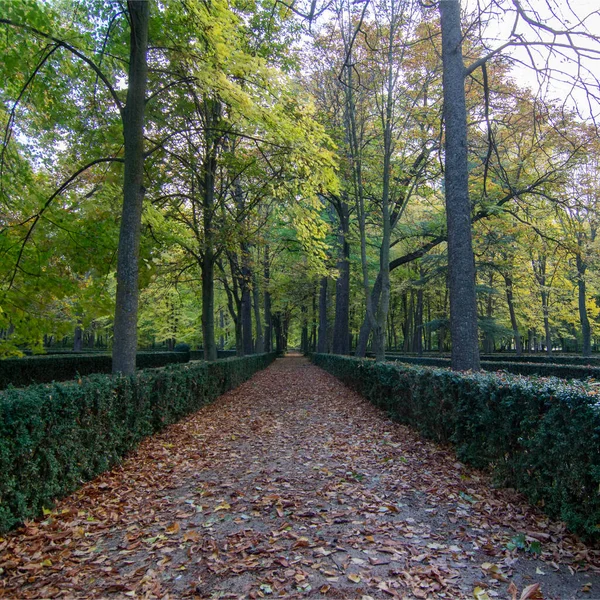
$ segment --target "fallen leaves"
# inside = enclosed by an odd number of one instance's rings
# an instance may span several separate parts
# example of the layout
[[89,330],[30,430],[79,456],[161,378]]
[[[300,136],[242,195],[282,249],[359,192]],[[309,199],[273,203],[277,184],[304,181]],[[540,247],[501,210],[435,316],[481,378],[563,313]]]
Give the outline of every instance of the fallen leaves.
[[[484,476],[461,465],[451,453],[425,441],[408,430],[387,420],[383,414],[326,374],[300,359],[285,359],[181,423],[146,441],[120,466],[106,473],[16,532],[0,538],[0,597],[38,598],[65,595],[76,597],[209,597],[234,598],[301,597],[319,594],[333,598],[473,598],[483,600],[509,597],[513,600],[541,600],[539,581],[519,590],[512,579],[516,562],[535,581],[542,578],[549,597],[566,597],[600,587],[595,571],[600,564],[598,553],[566,535],[563,526],[532,510],[514,491],[490,489]],[[553,589],[551,577],[559,570],[574,580],[570,590]],[[541,561],[534,561],[533,549],[539,549]]]

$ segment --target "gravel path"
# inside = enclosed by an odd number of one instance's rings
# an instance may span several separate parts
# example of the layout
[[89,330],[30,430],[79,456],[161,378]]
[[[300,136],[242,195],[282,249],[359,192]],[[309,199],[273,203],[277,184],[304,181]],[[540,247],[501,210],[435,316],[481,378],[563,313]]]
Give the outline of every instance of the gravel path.
[[458,463],[452,451],[432,444],[398,424],[328,374],[299,357],[286,357],[197,413],[148,440],[118,468],[83,486],[77,493],[61,501],[51,513],[0,540],[0,597],[13,598],[358,598],[478,598],[482,600],[497,598],[600,598],[600,552],[587,547],[530,506],[514,491],[493,489],[485,476]]

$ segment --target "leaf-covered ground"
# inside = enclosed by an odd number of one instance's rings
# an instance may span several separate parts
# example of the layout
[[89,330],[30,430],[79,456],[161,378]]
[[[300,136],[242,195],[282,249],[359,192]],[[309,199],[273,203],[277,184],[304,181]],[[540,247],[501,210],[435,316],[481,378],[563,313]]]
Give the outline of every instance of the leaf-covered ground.
[[385,415],[329,375],[297,356],[280,360],[210,406],[148,440],[118,468],[83,486],[79,492],[61,501],[51,513],[0,540],[0,597],[15,598],[234,598],[285,597],[338,598],[517,598],[600,598],[600,554],[565,533],[564,527],[533,510],[516,492],[493,489],[485,476],[458,463],[452,452],[425,441],[406,428],[388,420]]

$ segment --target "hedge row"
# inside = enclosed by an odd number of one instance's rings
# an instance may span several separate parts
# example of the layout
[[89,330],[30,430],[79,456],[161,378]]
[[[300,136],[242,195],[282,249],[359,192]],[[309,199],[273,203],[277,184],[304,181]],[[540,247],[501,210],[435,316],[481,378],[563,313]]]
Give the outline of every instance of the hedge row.
[[[600,367],[594,366],[584,366],[573,364],[532,363],[526,362],[500,361],[481,360],[481,369],[488,371],[504,371],[515,374],[529,376],[534,375],[546,377],[556,377],[566,379],[584,379],[588,377],[600,379]],[[396,355],[386,355],[386,360],[433,367],[450,367],[450,358],[438,357],[424,357]]]
[[[47,355],[5,359],[0,360],[0,390],[4,389],[9,385],[20,387],[35,384],[69,380],[76,377],[98,373],[110,373],[112,369],[112,359],[110,353],[71,354]],[[190,361],[189,353],[181,352],[137,352],[137,365],[139,369],[160,367],[173,363],[182,363]]]
[[[480,357],[482,361],[500,362],[519,362],[549,364],[591,366],[595,367],[600,366],[600,356],[596,354],[590,357],[585,358],[580,355],[557,354],[547,355],[525,353],[520,356],[509,352],[504,353],[482,354]],[[389,359],[394,360],[404,357],[430,359],[450,359],[450,353],[436,353],[431,352],[420,355],[416,353],[395,352],[387,352],[386,355]],[[368,352],[367,357],[374,357],[374,353]]]
[[550,516],[564,520],[572,531],[600,541],[600,409],[597,397],[583,384],[573,385],[557,379],[522,378],[509,375],[486,373],[468,374],[439,369],[396,364],[324,354],[314,354],[312,361],[334,375],[386,411],[395,419],[416,429],[426,436],[442,443],[454,443],[459,458],[477,467],[489,470],[499,483],[519,489],[535,504],[543,508]]
[[[232,350],[217,350],[217,357],[218,359],[234,357],[236,356],[236,350],[234,349]],[[204,350],[193,350],[189,352],[190,356],[190,360],[204,360]]]
[[92,375],[76,381],[7,389],[0,394],[0,532],[7,530],[23,520],[38,515],[56,499],[65,495],[115,464],[144,438],[205,405],[226,391],[235,387],[272,362],[276,356],[272,353],[212,362],[193,362],[183,365],[170,365],[165,368],[139,371],[133,376]]

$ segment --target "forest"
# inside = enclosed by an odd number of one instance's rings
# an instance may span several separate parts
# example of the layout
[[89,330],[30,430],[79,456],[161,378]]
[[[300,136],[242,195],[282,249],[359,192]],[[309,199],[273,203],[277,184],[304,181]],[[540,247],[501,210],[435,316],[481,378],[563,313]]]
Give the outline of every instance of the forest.
[[291,349],[384,358],[388,352],[451,354],[454,369],[479,369],[479,353],[577,352],[586,357],[599,349],[600,292],[599,261],[600,144],[595,119],[598,109],[599,10],[583,3],[536,0],[419,1],[415,0],[335,0],[302,4],[280,0],[12,0],[0,7],[0,358],[69,348],[79,351],[112,350],[114,372],[132,373],[137,348],[202,349],[206,360],[215,360],[218,350],[235,350],[238,356]]

